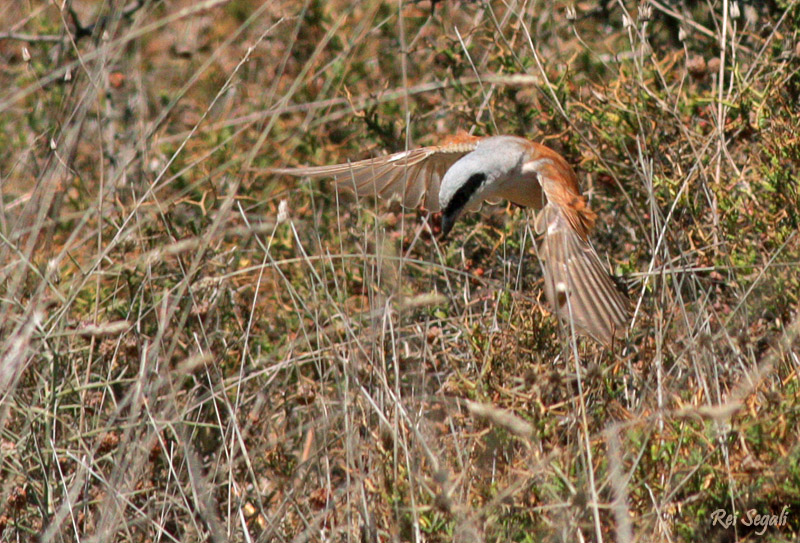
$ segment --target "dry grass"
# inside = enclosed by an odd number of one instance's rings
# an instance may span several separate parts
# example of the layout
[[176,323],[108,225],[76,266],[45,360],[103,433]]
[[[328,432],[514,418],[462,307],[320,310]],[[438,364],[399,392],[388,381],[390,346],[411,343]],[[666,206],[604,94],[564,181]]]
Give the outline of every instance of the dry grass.
[[[199,4],[183,0],[56,4],[35,0],[10,4],[0,18],[0,541],[792,541],[800,534],[800,405],[798,401],[800,224],[800,9],[795,1],[587,1],[576,6],[538,1],[415,3],[211,0]],[[516,133],[549,144],[575,164],[601,220],[595,240],[613,269],[626,275],[638,309],[631,334],[612,350],[566,337],[543,306],[530,214],[508,206],[490,206],[460,223],[448,245],[432,240],[426,213],[334,194],[329,185],[258,174],[266,166],[339,162],[435,141],[459,129],[477,134]],[[748,510],[778,515],[788,505],[787,524],[762,529],[742,523]],[[711,525],[711,512],[721,509],[740,518],[730,526]]]

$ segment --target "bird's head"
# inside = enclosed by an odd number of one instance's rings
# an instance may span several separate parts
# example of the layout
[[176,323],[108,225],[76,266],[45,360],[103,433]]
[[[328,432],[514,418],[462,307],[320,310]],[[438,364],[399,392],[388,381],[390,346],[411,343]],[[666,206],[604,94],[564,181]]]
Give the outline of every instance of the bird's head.
[[476,211],[484,200],[504,197],[503,190],[508,181],[519,175],[525,156],[524,149],[515,142],[516,138],[495,137],[481,141],[474,151],[464,156],[452,165],[445,174],[440,185],[439,200],[442,211],[442,230],[439,238],[444,240],[451,230],[459,216],[465,211]]

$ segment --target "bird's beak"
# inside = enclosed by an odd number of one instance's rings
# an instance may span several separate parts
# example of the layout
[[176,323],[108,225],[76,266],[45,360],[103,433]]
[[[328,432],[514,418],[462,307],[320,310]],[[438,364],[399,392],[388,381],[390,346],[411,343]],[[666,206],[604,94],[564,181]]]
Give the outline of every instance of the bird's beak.
[[[479,208],[479,202],[474,202],[470,203],[474,198],[476,193],[487,180],[487,175],[482,172],[476,172],[471,175],[467,181],[458,188],[449,200],[443,211],[441,222],[441,229],[440,240],[444,240],[454,226],[456,220],[465,209],[473,210]],[[444,184],[447,180],[447,174],[442,182]],[[448,172],[452,171],[452,167]]]
[[438,239],[441,242],[445,241],[448,235],[452,229],[456,221],[458,215],[458,211],[454,213],[443,213],[441,220],[441,232]]

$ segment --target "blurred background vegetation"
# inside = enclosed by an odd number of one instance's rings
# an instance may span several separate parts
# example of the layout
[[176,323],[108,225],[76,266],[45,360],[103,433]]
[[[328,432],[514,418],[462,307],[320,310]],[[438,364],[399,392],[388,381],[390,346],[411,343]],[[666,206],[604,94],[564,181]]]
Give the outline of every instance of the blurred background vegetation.
[[[0,541],[794,541],[800,531],[799,348],[800,9],[796,0],[436,1],[161,0],[29,2],[7,3],[0,19]],[[573,163],[599,219],[594,244],[611,269],[624,277],[637,309],[629,337],[609,350],[584,340],[572,346],[545,307],[530,213],[503,203],[463,218],[446,245],[432,239],[428,212],[336,194],[328,181],[312,182],[263,173],[270,167],[338,163],[435,143],[457,132],[519,135],[550,145]],[[782,526],[745,525],[748,511],[778,516],[791,507]],[[718,509],[739,519],[727,527],[710,521]]]

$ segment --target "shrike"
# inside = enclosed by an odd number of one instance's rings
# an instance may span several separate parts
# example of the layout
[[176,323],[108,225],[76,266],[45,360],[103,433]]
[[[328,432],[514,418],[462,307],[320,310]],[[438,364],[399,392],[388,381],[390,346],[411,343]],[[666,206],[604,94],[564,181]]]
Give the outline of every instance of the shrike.
[[630,319],[628,298],[618,288],[598,257],[588,238],[597,216],[588,208],[586,197],[580,193],[577,176],[562,156],[546,146],[515,136],[474,137],[465,135],[452,138],[441,144],[350,163],[327,166],[274,169],[269,171],[301,177],[333,177],[339,187],[350,187],[358,195],[372,195],[384,198],[398,197],[405,207],[415,207],[421,203],[432,212],[442,211],[442,239],[449,233],[458,217],[464,212],[478,209],[484,200],[506,199],[516,204],[538,210],[534,229],[542,238],[538,251],[543,264],[546,296],[558,316],[567,323],[572,322],[576,330],[606,344],[624,335]]

